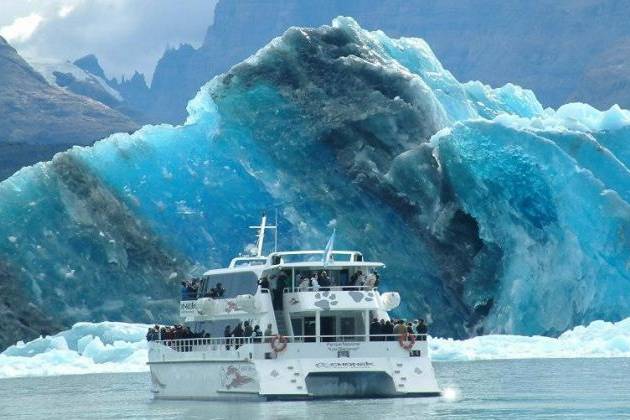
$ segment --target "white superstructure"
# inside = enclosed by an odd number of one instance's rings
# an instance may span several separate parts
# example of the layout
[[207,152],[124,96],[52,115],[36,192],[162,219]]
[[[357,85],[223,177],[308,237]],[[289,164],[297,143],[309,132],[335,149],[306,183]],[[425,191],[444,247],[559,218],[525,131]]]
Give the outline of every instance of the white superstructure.
[[[211,270],[204,274],[196,295],[181,301],[180,312],[185,324],[195,332],[205,331],[210,337],[179,339],[161,337],[149,343],[149,361],[154,397],[159,398],[185,399],[242,398],[295,399],[326,397],[369,397],[439,396],[440,392],[428,354],[426,335],[408,334],[390,335],[370,333],[370,323],[375,319],[389,321],[388,312],[398,306],[400,298],[397,292],[382,293],[367,280],[367,285],[357,285],[358,271],[365,275],[384,268],[383,263],[364,261],[360,251],[332,251],[332,246],[320,251],[275,252],[263,257],[264,230],[271,228],[262,217],[255,256],[233,258],[228,268]],[[260,337],[223,337],[226,325],[231,328],[246,321],[252,326],[257,325],[264,331],[270,326],[271,334]],[[332,283],[311,287],[298,280],[324,271]],[[203,297],[220,282],[225,290],[222,297]]]

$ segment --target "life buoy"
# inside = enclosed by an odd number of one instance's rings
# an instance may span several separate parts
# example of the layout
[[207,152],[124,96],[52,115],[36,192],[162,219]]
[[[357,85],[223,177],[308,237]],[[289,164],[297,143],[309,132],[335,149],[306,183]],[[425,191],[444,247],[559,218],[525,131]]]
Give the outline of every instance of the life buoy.
[[402,348],[406,350],[411,350],[413,347],[416,341],[416,337],[413,333],[405,332],[399,335],[399,343]]
[[277,334],[272,337],[270,344],[272,349],[275,353],[279,353],[285,350],[287,346],[288,341],[286,337],[278,334]]

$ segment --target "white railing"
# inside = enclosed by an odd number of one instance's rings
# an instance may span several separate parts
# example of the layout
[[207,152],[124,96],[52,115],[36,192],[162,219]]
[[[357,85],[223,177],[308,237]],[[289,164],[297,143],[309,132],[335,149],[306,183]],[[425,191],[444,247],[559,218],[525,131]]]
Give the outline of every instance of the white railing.
[[[271,336],[264,336],[260,337],[235,337],[201,338],[168,339],[154,340],[151,342],[163,345],[179,352],[210,351],[215,351],[219,352],[235,350],[244,345],[253,344],[266,344],[268,347],[273,337]],[[395,342],[400,339],[400,335],[394,334],[373,334],[368,336],[362,335],[305,335],[284,337],[290,343],[309,343],[320,342],[342,342],[346,343],[357,342]],[[427,341],[427,334],[415,334],[416,341]]]
[[307,292],[330,291],[373,291],[377,289],[376,287],[366,286],[343,286],[336,285],[332,286],[320,286],[316,288],[314,287],[301,287],[297,286],[293,288],[294,287],[288,287],[283,289],[283,293]]

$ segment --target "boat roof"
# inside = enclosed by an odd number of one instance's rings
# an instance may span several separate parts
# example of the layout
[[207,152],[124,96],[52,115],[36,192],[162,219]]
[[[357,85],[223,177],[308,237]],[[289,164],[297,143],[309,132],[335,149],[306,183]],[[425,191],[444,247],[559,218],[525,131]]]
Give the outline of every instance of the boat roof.
[[[320,260],[307,260],[289,261],[293,258],[298,258],[302,256],[306,258],[310,258],[317,255],[325,255],[327,251],[323,250],[303,250],[301,251],[292,251],[274,252],[266,256],[237,257],[232,260],[227,268],[212,269],[205,272],[203,276],[231,272],[254,271],[259,273],[270,268],[286,268],[293,269],[297,268],[308,269],[325,269],[338,270],[351,267],[384,268],[386,265],[380,262],[362,261],[362,255],[359,251],[337,250],[329,252],[332,257],[332,261],[324,263],[323,258]],[[335,256],[340,256],[348,258],[341,260],[335,260]]]

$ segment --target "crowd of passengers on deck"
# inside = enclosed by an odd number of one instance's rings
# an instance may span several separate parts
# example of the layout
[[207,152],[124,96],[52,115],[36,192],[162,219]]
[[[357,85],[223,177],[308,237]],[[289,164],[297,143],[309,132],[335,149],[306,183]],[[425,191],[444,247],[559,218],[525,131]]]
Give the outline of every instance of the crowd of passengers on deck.
[[418,340],[422,341],[426,340],[426,335],[428,331],[428,327],[423,318],[412,322],[401,319],[386,320],[382,319],[374,318],[370,324],[369,329],[370,341],[394,341],[400,336],[408,334],[415,335]]
[[[376,270],[372,270],[365,274],[360,270],[354,273],[350,278],[348,283],[340,285],[336,283],[334,278],[328,274],[325,270],[316,271],[308,270],[296,273],[296,287],[298,291],[324,291],[334,289],[338,289],[347,290],[359,288],[364,289],[373,289],[379,287],[380,277]],[[192,278],[192,279],[181,282],[181,292],[182,300],[194,300],[200,297],[219,299],[224,296],[225,290],[221,283],[218,283],[202,295],[202,280],[198,278]],[[289,277],[283,270],[277,274],[272,275],[270,280],[266,275],[260,278],[258,285],[264,294],[270,291],[280,299],[283,289],[290,286],[289,281]]]
[[[194,278],[187,281],[181,281],[182,288],[181,289],[182,300],[193,300],[198,299],[202,283],[200,278]],[[208,290],[202,297],[206,297],[215,299],[222,298],[225,293],[225,289],[220,282],[213,287]]]
[[[274,334],[272,331],[272,324],[268,324],[266,329],[263,333],[259,325],[252,326],[249,321],[244,321],[236,324],[233,328],[229,325],[225,326],[223,337],[226,349],[230,350],[231,346],[237,349],[249,339],[255,343],[269,342]],[[208,333],[203,331],[195,333],[188,326],[177,324],[173,326],[160,326],[156,324],[148,329],[146,336],[147,341],[165,340],[167,341],[189,339],[201,339],[199,343],[204,344],[204,339],[208,339],[208,344],[212,336]]]

